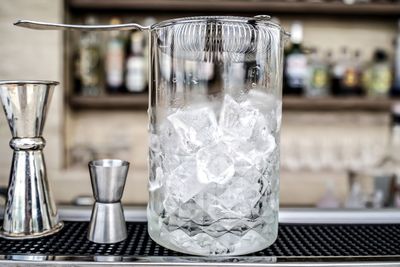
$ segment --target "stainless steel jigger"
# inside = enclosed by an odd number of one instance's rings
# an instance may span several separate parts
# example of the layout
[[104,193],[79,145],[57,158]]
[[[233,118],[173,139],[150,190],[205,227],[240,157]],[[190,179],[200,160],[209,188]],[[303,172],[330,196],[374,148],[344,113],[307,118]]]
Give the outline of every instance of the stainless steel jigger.
[[43,129],[50,100],[55,87],[59,82],[47,81],[0,81],[0,97],[12,134],[10,145],[14,151],[13,156],[8,189],[8,193],[4,215],[3,225],[0,236],[11,239],[20,239],[41,237],[52,234],[60,230],[63,225],[59,220],[55,203],[52,198],[48,182],[44,158],[42,151],[45,145],[45,141],[42,136]]
[[94,197],[96,201],[93,207],[90,225],[89,224],[88,239],[91,241],[97,243],[115,243],[124,240],[127,236],[126,225],[122,205],[120,201],[122,196],[129,167],[129,162],[115,159],[104,159],[89,162],[89,168]]

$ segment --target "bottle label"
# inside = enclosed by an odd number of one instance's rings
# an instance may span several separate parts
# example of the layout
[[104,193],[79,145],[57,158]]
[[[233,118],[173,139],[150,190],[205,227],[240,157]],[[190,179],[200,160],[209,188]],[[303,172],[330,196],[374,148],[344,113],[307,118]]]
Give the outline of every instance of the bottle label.
[[391,75],[390,68],[377,68],[373,73],[371,81],[372,82],[371,87],[374,92],[381,94],[385,94],[389,91],[391,84]]
[[286,71],[287,75],[287,81],[289,86],[292,87],[302,87],[304,84],[304,78],[307,72],[307,60],[304,54],[292,54],[287,56],[287,67]]
[[328,80],[328,74],[326,69],[324,68],[317,68],[315,69],[314,69],[311,80],[311,85],[313,88],[320,89],[324,89],[326,86],[327,88]]
[[137,56],[133,56],[128,59],[127,64],[127,69],[126,86],[128,91],[133,92],[141,92],[145,90],[146,86],[146,82],[147,80],[145,68],[146,66],[145,62],[145,58]]
[[80,74],[82,82],[83,87],[94,87],[98,85],[99,83],[98,67],[99,65],[99,54],[97,50],[91,47],[86,47],[81,50],[80,57]]
[[351,88],[355,88],[359,83],[359,78],[356,69],[352,68],[349,68],[345,70],[342,82],[345,87]]
[[118,87],[122,85],[123,83],[123,64],[124,56],[123,47],[121,43],[117,41],[112,41],[109,45],[107,53],[106,64],[106,72],[107,84],[113,87]]

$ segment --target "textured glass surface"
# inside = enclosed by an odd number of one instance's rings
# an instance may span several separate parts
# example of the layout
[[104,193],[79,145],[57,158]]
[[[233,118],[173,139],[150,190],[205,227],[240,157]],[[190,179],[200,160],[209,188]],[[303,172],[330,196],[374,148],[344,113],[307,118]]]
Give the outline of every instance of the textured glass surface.
[[255,21],[220,20],[211,18],[207,20],[180,22],[152,30],[150,108],[150,151],[149,155],[150,175],[149,187],[150,195],[148,207],[149,233],[156,242],[169,248],[186,253],[202,255],[235,255],[253,252],[264,248],[273,243],[277,235],[277,227],[279,183],[279,136],[281,112],[282,32],[276,25]]

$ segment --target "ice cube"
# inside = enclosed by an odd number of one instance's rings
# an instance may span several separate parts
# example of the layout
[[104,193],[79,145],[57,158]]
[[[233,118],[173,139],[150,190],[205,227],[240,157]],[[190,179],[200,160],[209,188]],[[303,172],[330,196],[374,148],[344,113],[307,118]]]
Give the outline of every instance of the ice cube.
[[[161,124],[160,129],[160,134],[158,142],[160,146],[160,148],[163,153],[167,157],[171,155],[180,154],[181,151],[178,150],[178,145],[177,134],[172,124],[167,120],[166,120]],[[152,144],[152,142],[149,143]]]
[[252,134],[254,126],[255,126],[259,111],[251,106],[248,102],[239,103],[234,100],[231,96],[225,94],[225,96],[219,119],[219,125],[223,133],[227,136],[231,136],[234,138],[249,139]]
[[165,195],[163,201],[163,206],[165,211],[168,215],[169,216],[179,210],[180,206],[178,201],[176,197],[171,194],[171,193],[168,189],[166,190],[165,191]]
[[257,149],[252,151],[249,155],[249,158],[252,159],[255,164],[259,169],[264,169],[265,165],[270,163],[269,159],[271,158],[274,151],[276,151],[276,145],[275,138],[270,134],[269,134],[261,141],[259,141]]
[[210,145],[203,148],[198,151],[196,155],[197,165],[197,177],[199,182],[205,184],[209,183],[214,182],[218,184],[224,184],[228,181],[233,177],[235,171],[234,166],[234,162],[231,156],[231,152],[228,146],[222,142],[218,142],[220,143]]
[[275,132],[280,130],[282,114],[282,101],[278,100],[274,95],[266,93],[262,91],[257,89],[253,89],[248,92],[248,96],[247,101],[252,106],[257,109],[266,117],[269,124],[269,127],[271,131]]
[[179,141],[177,137],[177,133],[170,122],[166,120],[162,124],[160,128],[159,146],[160,145],[162,165],[166,174],[170,173],[178,167],[184,160],[190,156],[180,145]]
[[166,177],[166,191],[168,195],[171,194],[175,199],[179,203],[184,203],[188,201],[201,191],[205,186],[204,184],[199,182],[197,178],[196,169],[196,161],[194,157],[192,157],[183,162]]
[[220,195],[219,202],[225,207],[235,213],[236,216],[249,217],[254,207],[257,203],[261,197],[260,184],[251,182],[245,177],[235,177],[236,179],[230,184],[222,195]]
[[233,151],[232,156],[234,157],[235,165],[235,170],[238,174],[238,176],[249,176],[249,180],[252,176],[250,175],[255,171],[251,168],[256,167],[260,173],[263,171],[267,164],[269,164],[269,160],[271,156],[276,149],[275,137],[271,134],[267,133],[265,135],[261,135],[261,134],[254,136],[248,141],[237,139],[223,140],[231,149]]
[[218,136],[218,124],[213,110],[211,106],[203,106],[199,107],[193,107],[186,109],[181,109],[168,116],[168,120],[172,125],[177,135],[173,137],[178,139],[178,148],[190,153],[196,152],[200,147],[205,146],[215,141]]
[[253,89],[248,92],[247,96],[247,100],[250,104],[252,106],[257,109],[264,114],[266,114],[272,111],[275,111],[277,103],[276,97],[274,95],[266,93],[259,89]]
[[[235,163],[235,170],[236,170],[234,178],[236,179],[240,178],[244,178],[245,179],[250,183],[258,183],[259,180],[262,175],[261,171],[259,170],[255,164],[251,164],[247,165],[243,164],[239,165],[241,163]],[[243,162],[245,162],[244,159]]]
[[[257,122],[254,128],[253,134],[250,139],[250,143],[249,148],[250,147],[246,153],[247,157],[252,163],[256,165],[259,170],[265,169],[266,164],[269,164],[268,160],[277,147],[275,139],[271,129],[271,120],[267,120],[264,116],[260,114],[257,119]],[[275,124],[275,119],[273,121]]]

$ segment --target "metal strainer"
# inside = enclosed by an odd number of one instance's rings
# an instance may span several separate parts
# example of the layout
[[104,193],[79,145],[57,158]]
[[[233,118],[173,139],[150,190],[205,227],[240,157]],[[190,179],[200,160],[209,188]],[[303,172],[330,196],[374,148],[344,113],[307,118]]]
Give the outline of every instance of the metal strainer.
[[[280,37],[279,32],[286,34],[281,27],[270,20],[270,16],[262,15],[253,17],[206,16],[202,17],[191,17],[167,20],[160,22],[150,26],[144,26],[134,23],[111,25],[77,25],[49,23],[21,20],[15,23],[15,25],[29,28],[42,30],[63,29],[91,31],[131,30],[136,29],[144,31],[157,31],[158,40],[152,40],[157,42],[160,47],[165,48],[162,52],[167,54],[173,52],[175,57],[191,60],[196,60],[211,62],[225,60],[230,60],[236,62],[254,60],[256,56],[263,56],[271,51],[271,43],[277,42]],[[167,45],[163,46],[163,44],[172,44],[174,47]]]

